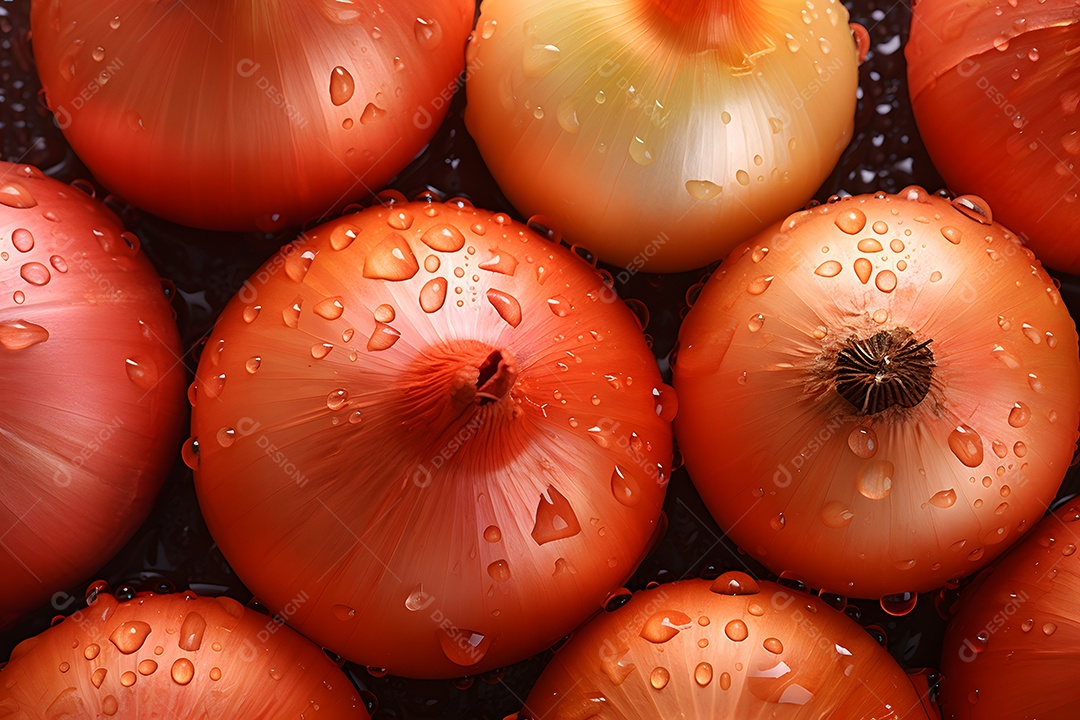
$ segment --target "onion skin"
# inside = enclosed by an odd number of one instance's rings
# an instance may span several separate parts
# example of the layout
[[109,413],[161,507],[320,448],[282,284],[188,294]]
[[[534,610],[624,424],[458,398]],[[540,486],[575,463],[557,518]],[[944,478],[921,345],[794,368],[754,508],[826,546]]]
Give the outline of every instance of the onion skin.
[[[674,380],[682,401],[675,432],[690,475],[714,517],[738,544],[777,573],[788,572],[813,587],[852,597],[873,598],[928,590],[978,570],[1016,541],[1052,501],[1070,463],[1077,439],[1080,375],[1075,327],[1052,280],[1012,233],[971,208],[990,212],[979,198],[944,199],[912,186],[897,195],[864,195],[800,212],[734,251],[705,286],[683,324]],[[832,366],[846,340],[906,327],[918,342],[929,340],[934,362],[929,393],[915,406],[862,417],[836,390]],[[738,419],[718,427],[716,417]]]
[[156,272],[114,214],[76,188],[48,178],[31,166],[0,163],[0,398],[0,586],[18,589],[0,595],[0,628],[46,601],[52,594],[84,580],[118,551],[145,519],[179,446],[181,424],[185,421],[183,356],[171,309]]
[[1074,678],[1061,670],[1074,664],[1080,641],[1080,558],[1076,558],[1076,524],[1080,517],[1080,506],[1074,500],[1045,518],[1009,553],[979,576],[962,594],[956,613],[946,632],[941,666],[944,676],[941,697],[944,717],[951,720],[968,719],[1065,720],[1075,717],[1080,695]]
[[470,0],[353,5],[330,0],[267,3],[250,0],[145,3],[138,0],[35,0],[32,9],[33,50],[48,102],[73,149],[101,183],[139,207],[173,221],[208,229],[274,231],[329,214],[335,207],[379,189],[420,151],[437,129],[464,64],[465,40],[472,26],[474,7]]
[[1080,246],[1074,240],[1075,229],[1080,223],[1080,207],[1075,180],[1080,143],[1080,119],[1076,114],[1080,93],[1080,64],[1075,51],[1080,45],[1080,8],[1065,1],[1029,4],[922,0],[915,5],[910,41],[905,49],[912,102],[918,128],[936,168],[954,192],[978,194],[989,202],[999,220],[1019,234],[1047,266],[1070,273],[1080,273]]
[[702,3],[644,0],[486,0],[468,51],[466,124],[501,189],[523,215],[540,214],[574,242],[587,247],[605,261],[636,271],[668,272],[692,269],[720,258],[741,241],[805,203],[831,171],[851,137],[856,96],[858,55],[843,4],[828,0],[809,10],[803,2],[780,0],[758,3],[731,1]]
[[99,595],[94,603],[38,636],[17,645],[8,664],[0,672],[0,717],[16,720],[51,720],[55,718],[172,718],[180,720],[306,717],[368,720],[367,709],[346,677],[321,649],[272,618],[246,608],[231,598],[204,598],[189,591],[170,595],[139,594],[122,604],[110,594]]
[[670,419],[676,407],[636,321],[592,267],[508,217],[456,202],[400,203],[366,209],[311,230],[257,271],[224,311],[202,357],[195,385],[191,443],[187,453],[208,527],[233,568],[261,601],[276,610],[301,590],[312,597],[288,622],[299,631],[350,660],[410,677],[461,677],[508,665],[550,646],[596,610],[636,567],[656,529],[671,461]]
[[708,580],[685,580],[636,593],[625,606],[591,620],[554,656],[530,694],[521,720],[595,717],[599,720],[643,720],[677,718],[737,718],[747,720],[782,717],[794,720],[817,718],[924,720],[928,717],[918,695],[901,668],[861,627],[816,597],[767,582],[758,583],[742,573],[729,572],[717,580],[721,585],[736,577],[736,594],[719,594]]

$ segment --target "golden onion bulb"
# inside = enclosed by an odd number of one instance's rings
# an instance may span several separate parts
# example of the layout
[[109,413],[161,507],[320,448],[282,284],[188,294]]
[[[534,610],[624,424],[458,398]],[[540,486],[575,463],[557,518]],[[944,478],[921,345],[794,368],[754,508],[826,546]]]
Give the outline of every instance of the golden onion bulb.
[[826,178],[852,135],[859,55],[866,50],[866,33],[859,28],[861,51],[849,27],[847,9],[838,1],[770,0],[754,3],[737,0],[485,0],[468,52],[466,124],[501,189],[522,214],[542,215],[571,241],[586,246],[604,260],[631,269],[664,272],[687,270],[716,260],[754,232],[801,206]]

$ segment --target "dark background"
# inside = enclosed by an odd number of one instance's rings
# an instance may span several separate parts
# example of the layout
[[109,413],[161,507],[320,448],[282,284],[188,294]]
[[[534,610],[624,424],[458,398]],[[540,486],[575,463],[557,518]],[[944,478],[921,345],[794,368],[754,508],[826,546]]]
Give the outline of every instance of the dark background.
[[[851,19],[869,30],[872,50],[860,70],[860,93],[853,141],[815,198],[823,202],[834,193],[895,192],[912,183],[934,191],[944,185],[920,143],[909,105],[903,55],[911,12],[906,2],[848,1]],[[202,341],[220,310],[248,276],[279,247],[296,236],[296,228],[272,235],[213,233],[188,229],[139,212],[97,187],[97,192],[140,237],[145,251],[168,282],[185,348],[189,376],[195,368]],[[180,461],[176,464],[149,519],[125,548],[96,574],[121,595],[132,590],[190,588],[200,594],[227,594],[243,602],[253,600],[216,548],[199,513],[190,470]],[[66,182],[91,176],[69,149],[41,100],[29,40],[29,0],[0,0],[0,148],[4,160],[29,163]],[[362,666],[343,666],[381,720],[426,718],[498,720],[521,709],[525,696],[551,655],[550,651],[503,670],[454,681],[417,681],[371,675]],[[626,586],[633,589],[695,575],[714,576],[728,569],[749,570],[761,578],[776,579],[724,538],[682,469],[673,474],[664,508],[668,530]],[[390,185],[410,198],[422,190],[469,197],[478,207],[504,211],[521,220],[496,188],[463,124],[464,96],[459,92],[448,117],[428,147]],[[958,591],[947,589],[920,596],[913,612],[899,619],[883,612],[876,601],[834,600],[881,641],[904,668],[914,672],[937,665],[947,610]],[[674,348],[680,319],[686,311],[686,291],[704,276],[705,270],[664,276],[639,274],[618,288],[621,296],[642,301],[650,317],[646,330],[669,383],[668,357]],[[15,644],[46,629],[58,610],[45,606],[0,638],[0,660],[7,658]],[[1074,318],[1080,305],[1080,286],[1074,278],[1057,275]],[[1077,493],[1080,472],[1071,468],[1059,497]],[[82,599],[86,581],[68,589],[69,594]],[[63,612],[69,615],[83,605],[75,602]]]

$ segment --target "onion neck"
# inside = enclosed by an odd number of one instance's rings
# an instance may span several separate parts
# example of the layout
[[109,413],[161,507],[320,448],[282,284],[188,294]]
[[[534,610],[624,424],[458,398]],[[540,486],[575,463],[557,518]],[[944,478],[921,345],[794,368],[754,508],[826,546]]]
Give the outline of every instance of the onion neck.
[[879,332],[867,338],[852,337],[841,346],[834,361],[833,374],[836,391],[854,408],[857,414],[865,416],[877,414],[892,408],[911,408],[919,404],[929,392],[935,365],[930,339],[919,343],[908,328],[899,327]]
[[716,51],[736,65],[765,52],[770,51],[776,47],[767,36],[765,12],[756,0],[643,0],[651,23],[662,28],[673,37],[679,38],[688,52]]

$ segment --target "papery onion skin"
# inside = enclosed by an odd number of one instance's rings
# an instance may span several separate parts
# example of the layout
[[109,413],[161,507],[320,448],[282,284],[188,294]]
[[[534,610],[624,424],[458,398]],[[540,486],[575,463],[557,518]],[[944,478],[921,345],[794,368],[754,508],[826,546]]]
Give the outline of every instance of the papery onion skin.
[[227,2],[147,3],[140,0],[35,0],[32,9],[33,49],[48,103],[71,146],[102,184],[139,207],[176,222],[208,229],[275,231],[326,215],[346,202],[378,190],[419,152],[437,129],[464,64],[464,48],[475,10],[470,0],[368,4],[322,0],[277,3],[243,0]]
[[[1052,280],[1012,233],[990,220],[988,207],[978,198],[945,199],[911,186],[897,195],[862,195],[800,212],[734,251],[709,281],[682,326],[674,380],[682,401],[675,432],[690,475],[717,521],[741,547],[777,573],[788,572],[813,587],[852,596],[873,598],[928,590],[977,570],[1001,553],[1041,516],[1058,489],[1074,453],[1080,405],[1080,368],[1075,327]],[[911,331],[914,342],[930,341],[933,363],[929,393],[912,408],[896,407],[864,417],[836,391],[832,367],[845,341],[903,328]],[[720,426],[715,418],[737,418]]]
[[100,594],[94,603],[36,637],[24,641],[14,649],[9,663],[0,672],[0,716],[29,720],[51,720],[55,718],[168,718],[179,720],[309,717],[358,720],[370,718],[363,701],[338,667],[317,646],[273,618],[258,613],[229,598],[198,597],[190,591],[168,595],[141,593],[123,603],[110,594]]
[[1080,97],[1080,10],[1072,3],[1060,1],[1035,4],[922,0],[915,4],[910,41],[905,49],[911,97],[919,131],[935,165],[953,192],[978,194],[990,203],[998,220],[1018,233],[1048,267],[1080,274],[1080,244],[1075,242],[1075,229],[1080,223],[1080,203],[1075,183],[1080,142],[1080,118],[1076,113]]
[[297,630],[352,661],[411,677],[461,677],[516,662],[554,643],[601,606],[635,569],[656,530],[671,460],[670,419],[676,406],[635,319],[593,267],[510,218],[458,202],[398,203],[350,214],[307,233],[255,273],[222,314],[201,360],[195,385],[192,432],[198,443],[196,487],[210,531],[241,579],[274,610],[302,589],[313,597],[289,621]]
[[0,627],[6,626],[59,591],[85,579],[120,549],[144,520],[179,447],[181,425],[186,416],[181,345],[170,306],[154,268],[114,214],[80,190],[47,177],[31,166],[0,163],[0,399],[0,586],[9,589],[0,596]]
[[963,590],[957,612],[946,630],[941,668],[944,676],[941,697],[943,716],[951,720],[968,719],[1067,720],[1076,716],[1080,693],[1074,678],[1062,669],[1074,667],[1080,640],[1080,561],[1076,554],[1080,506],[1073,500],[1046,517],[1016,546]]
[[852,134],[859,58],[843,4],[830,0],[815,5],[785,0],[756,3],[732,1],[701,3],[634,0],[601,3],[594,0],[485,0],[468,52],[466,124],[501,189],[522,214],[542,214],[571,241],[584,246],[611,264],[657,272],[687,270],[717,260],[742,240],[804,204],[831,171]]
[[728,572],[713,583],[695,578],[636,593],[624,607],[597,617],[576,632],[570,642],[554,656],[530,694],[521,719],[595,717],[599,720],[643,720],[675,718],[736,718],[748,720],[781,717],[793,720],[819,718],[925,720],[928,716],[904,671],[861,627],[817,597],[763,581],[759,583],[743,573]]

